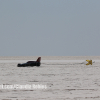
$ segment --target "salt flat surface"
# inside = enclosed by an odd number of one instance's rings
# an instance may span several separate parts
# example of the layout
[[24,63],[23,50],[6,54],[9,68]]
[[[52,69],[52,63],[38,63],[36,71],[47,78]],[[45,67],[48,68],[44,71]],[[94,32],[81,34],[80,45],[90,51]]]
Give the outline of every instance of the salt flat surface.
[[[0,85],[12,85],[16,84],[23,85],[29,84],[27,85],[37,85],[39,84],[47,86],[47,88],[45,89],[0,89],[0,100],[100,100],[100,61],[99,57],[92,57],[95,62],[93,65],[88,65],[88,66],[83,63],[86,59],[83,59],[84,57],[81,57],[80,56],[81,59],[78,59],[78,57],[72,57],[67,59],[67,57],[44,57],[46,58],[41,61],[41,66],[39,67],[17,67],[18,62],[19,63],[23,63],[29,60],[33,60],[28,58],[30,57],[24,59],[19,57],[19,60],[17,57],[17,60],[12,58],[9,59],[5,57],[5,61],[1,56],[0,65]],[[86,57],[84,58],[89,58],[90,57]],[[34,59],[35,61],[35,56]]]

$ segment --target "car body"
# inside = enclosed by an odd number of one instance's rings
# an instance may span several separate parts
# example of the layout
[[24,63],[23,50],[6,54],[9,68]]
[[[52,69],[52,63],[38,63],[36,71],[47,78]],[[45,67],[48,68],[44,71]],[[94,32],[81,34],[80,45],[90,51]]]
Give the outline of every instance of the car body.
[[39,58],[35,61],[29,61],[25,63],[20,64],[19,62],[17,66],[18,67],[25,67],[32,66],[30,67],[36,66],[40,66],[41,64],[40,60],[41,62],[41,57],[37,57]]

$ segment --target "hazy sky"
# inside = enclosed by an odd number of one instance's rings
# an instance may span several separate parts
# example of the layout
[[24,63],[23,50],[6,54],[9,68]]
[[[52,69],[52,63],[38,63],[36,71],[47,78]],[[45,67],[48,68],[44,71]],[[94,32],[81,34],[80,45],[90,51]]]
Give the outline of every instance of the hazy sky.
[[100,0],[0,0],[0,56],[100,56]]

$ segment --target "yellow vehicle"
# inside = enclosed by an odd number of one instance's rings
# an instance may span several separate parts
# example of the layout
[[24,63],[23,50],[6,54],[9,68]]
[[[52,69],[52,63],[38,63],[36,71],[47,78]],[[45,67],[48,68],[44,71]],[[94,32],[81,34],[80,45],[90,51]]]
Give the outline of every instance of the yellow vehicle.
[[85,65],[90,65],[91,64],[92,66],[92,60],[86,60],[88,63]]

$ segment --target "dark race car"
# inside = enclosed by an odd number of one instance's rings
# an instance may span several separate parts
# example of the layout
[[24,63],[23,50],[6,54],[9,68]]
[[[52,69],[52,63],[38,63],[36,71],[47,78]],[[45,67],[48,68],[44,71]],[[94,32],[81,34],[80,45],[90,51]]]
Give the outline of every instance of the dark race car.
[[23,67],[32,66],[30,67],[36,66],[40,66],[41,64],[40,60],[41,62],[41,57],[37,57],[39,58],[35,61],[29,61],[25,63],[21,64],[20,63],[16,66],[19,67]]

